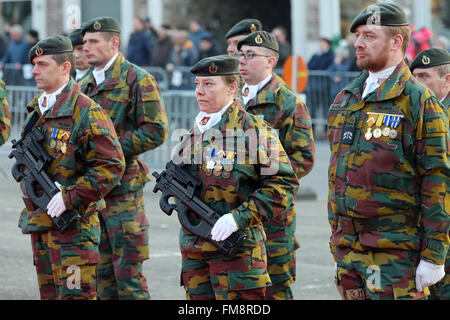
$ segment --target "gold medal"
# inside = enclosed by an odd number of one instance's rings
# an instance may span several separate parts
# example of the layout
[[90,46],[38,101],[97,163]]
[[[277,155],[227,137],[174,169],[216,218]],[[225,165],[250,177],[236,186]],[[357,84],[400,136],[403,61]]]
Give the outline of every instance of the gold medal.
[[63,153],[65,153],[67,149],[67,144],[66,143],[62,143],[61,146],[61,148],[60,148]]
[[57,144],[56,141],[57,140],[51,140],[50,145],[51,148],[55,148]]
[[398,135],[398,134],[397,130],[393,129],[391,129],[389,133],[389,137],[392,139],[395,139]]
[[372,137],[372,133],[371,128],[368,128],[368,129],[365,135],[365,138],[368,142]]
[[215,166],[215,162],[213,160],[209,160],[206,165],[206,168],[209,170],[213,170]]
[[379,138],[382,136],[382,130],[378,127],[374,129],[373,133],[373,137],[378,139]]
[[61,150],[62,144],[63,143],[59,140],[57,140],[56,144],[56,148],[59,150]]

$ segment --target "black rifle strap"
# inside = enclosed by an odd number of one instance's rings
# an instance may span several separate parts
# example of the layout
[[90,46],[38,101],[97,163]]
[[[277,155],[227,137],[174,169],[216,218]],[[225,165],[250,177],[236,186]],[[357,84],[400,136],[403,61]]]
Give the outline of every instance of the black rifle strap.
[[40,117],[38,112],[36,111],[35,111],[32,116],[28,123],[26,125],[22,134],[22,137],[26,136],[33,128],[35,124],[36,124]]

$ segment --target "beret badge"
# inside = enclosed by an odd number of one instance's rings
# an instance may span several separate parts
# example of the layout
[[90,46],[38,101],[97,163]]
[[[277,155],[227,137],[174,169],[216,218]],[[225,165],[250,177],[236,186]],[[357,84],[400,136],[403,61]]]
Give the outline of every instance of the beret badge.
[[36,46],[35,51],[36,56],[40,56],[43,55],[44,52],[42,48],[38,46]]
[[95,21],[95,23],[93,25],[94,30],[98,31],[99,30],[100,30],[102,26],[100,25],[102,24],[97,21]]

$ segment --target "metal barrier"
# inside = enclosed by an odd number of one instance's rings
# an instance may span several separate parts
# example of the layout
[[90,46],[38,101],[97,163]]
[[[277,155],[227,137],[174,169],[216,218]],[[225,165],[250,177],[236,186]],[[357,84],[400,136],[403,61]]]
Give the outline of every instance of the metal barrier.
[[[156,149],[145,153],[142,157],[145,162],[150,166],[154,168],[163,168],[166,162],[170,160],[170,156],[173,148],[178,142],[177,137],[171,135],[177,132],[176,129],[187,129],[191,127],[198,110],[194,92],[192,91],[162,91],[162,96],[167,112],[169,124],[169,136],[165,143]],[[11,114],[11,139],[16,139],[20,137],[22,127],[27,113],[26,106],[40,91],[34,87],[12,86],[7,86],[7,97]],[[0,147],[0,155],[4,156],[9,154],[11,150],[11,143],[9,141]]]
[[[147,68],[154,75],[156,79],[163,79],[159,82],[163,99],[167,112],[169,124],[169,136],[166,142],[155,150],[148,152],[143,155],[143,160],[153,167],[162,167],[170,158],[171,151],[178,141],[176,136],[171,136],[178,129],[186,129],[192,127],[195,116],[198,112],[198,108],[195,97],[194,90],[167,90],[166,88],[170,86],[168,81],[169,77],[163,68]],[[325,71],[309,71],[309,83],[304,93],[306,97],[306,103],[310,111],[315,132],[318,139],[322,136],[317,135],[317,127],[322,126],[321,130],[322,134],[326,128],[327,111],[337,92],[355,77],[359,73],[347,72],[337,73],[332,75]],[[11,122],[11,138],[16,139],[20,136],[21,128],[26,116],[26,111],[25,106],[40,92],[36,87],[24,86],[14,86],[7,84],[8,100],[12,117]],[[4,146],[0,147],[0,154],[10,153],[10,143],[6,143]],[[341,81],[337,83],[333,80],[333,76],[339,76]],[[183,70],[187,75],[187,69]],[[193,81],[192,75],[189,81]]]

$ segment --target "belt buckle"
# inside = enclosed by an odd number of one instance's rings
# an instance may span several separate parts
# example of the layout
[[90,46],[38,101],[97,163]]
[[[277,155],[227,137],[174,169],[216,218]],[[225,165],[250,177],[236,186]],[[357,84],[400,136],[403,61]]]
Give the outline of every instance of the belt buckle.
[[343,229],[346,234],[355,235],[357,234],[354,224],[353,219],[350,217],[345,217],[341,216],[342,226]]

